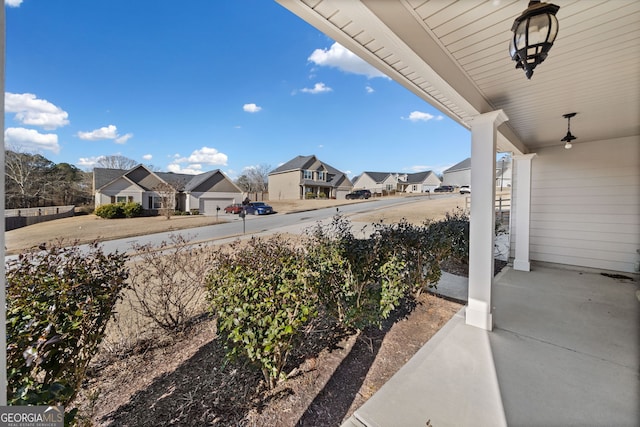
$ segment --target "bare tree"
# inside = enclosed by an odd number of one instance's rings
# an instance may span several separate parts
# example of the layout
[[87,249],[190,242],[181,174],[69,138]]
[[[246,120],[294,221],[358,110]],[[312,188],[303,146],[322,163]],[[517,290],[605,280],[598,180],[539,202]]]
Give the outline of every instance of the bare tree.
[[96,167],[108,168],[113,169],[122,169],[127,170],[132,168],[139,163],[134,160],[129,158],[121,155],[111,155],[107,156],[100,156],[100,157],[96,164]]
[[248,193],[252,191],[251,186],[250,180],[246,174],[243,174],[238,177],[235,181],[236,185],[242,189],[243,191]]
[[[244,173],[238,180],[238,183],[243,190],[250,192],[264,192],[268,190],[268,175],[272,168],[267,164],[261,164],[245,168]],[[248,188],[242,188],[243,186]]]
[[165,182],[163,182],[153,187],[153,190],[159,195],[161,203],[159,213],[167,218],[165,219],[170,219],[175,209],[176,201],[176,188],[170,184]]
[[48,194],[46,190],[49,185],[48,179],[51,174],[55,164],[41,155],[7,150],[5,155],[6,199],[6,206],[15,208],[32,207],[37,206],[40,202],[45,200]]

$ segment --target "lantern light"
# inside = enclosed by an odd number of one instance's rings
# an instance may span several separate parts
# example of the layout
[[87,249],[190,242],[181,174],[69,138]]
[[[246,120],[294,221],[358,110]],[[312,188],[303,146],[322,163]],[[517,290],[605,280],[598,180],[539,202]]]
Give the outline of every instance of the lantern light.
[[532,77],[534,68],[545,60],[554,42],[558,32],[558,22],[555,15],[560,7],[556,5],[547,3],[542,3],[538,0],[531,0],[527,8],[514,22],[512,28],[513,36],[510,42],[510,54],[512,59],[517,62],[516,68],[523,68],[528,79]]

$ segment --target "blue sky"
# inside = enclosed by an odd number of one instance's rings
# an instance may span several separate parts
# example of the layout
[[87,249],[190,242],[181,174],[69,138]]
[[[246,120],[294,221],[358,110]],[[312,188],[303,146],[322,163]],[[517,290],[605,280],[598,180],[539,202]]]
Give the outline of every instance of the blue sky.
[[40,154],[57,163],[68,162],[88,171],[102,155],[122,155],[164,171],[197,173],[219,168],[234,179],[248,167],[267,164],[274,168],[296,156],[315,154],[323,161],[353,176],[365,171],[415,172],[426,170],[441,171],[471,155],[469,132],[273,1],[269,0],[193,0],[181,2],[165,0],[6,0],[6,28],[5,141],[7,148]]

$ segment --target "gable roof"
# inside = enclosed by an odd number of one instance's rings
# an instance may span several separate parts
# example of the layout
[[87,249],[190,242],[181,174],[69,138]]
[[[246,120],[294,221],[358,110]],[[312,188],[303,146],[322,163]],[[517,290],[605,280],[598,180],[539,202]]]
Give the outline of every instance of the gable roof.
[[122,169],[100,168],[94,168],[93,173],[94,191],[117,179],[123,176],[127,171]]
[[386,172],[363,172],[358,178],[366,174],[368,176],[378,184],[382,183],[390,176],[394,175],[404,177],[406,176],[406,179],[402,179],[398,178],[398,182],[401,182],[409,184],[416,184],[424,182],[433,172],[429,170],[421,172],[406,174],[408,173]]
[[307,165],[317,158],[313,155],[307,156],[303,156],[299,155],[278,167],[269,173],[269,175],[274,174],[291,171],[305,169]]
[[366,175],[370,177],[373,181],[377,183],[381,183],[385,181],[391,174],[390,172],[374,172],[364,171],[360,176]]
[[411,184],[418,184],[424,182],[433,172],[429,170],[429,171],[420,172],[409,174],[407,176],[406,183]]
[[[225,179],[229,179],[218,169],[196,175],[185,174],[169,172],[155,172],[151,171],[143,165],[140,164],[128,170],[120,169],[94,168],[94,189],[97,190],[111,183],[120,178],[124,178],[137,184],[147,190],[151,190],[151,188],[147,188],[129,176],[133,172],[142,168],[150,174],[156,177],[161,181],[168,183],[178,191],[191,191],[211,177],[218,173],[222,174]],[[241,191],[233,182],[232,184],[240,193]]]
[[471,168],[471,158],[468,158],[447,169],[442,173],[445,173],[452,172],[469,169]]
[[330,174],[335,175],[342,174],[342,172],[326,163],[321,161],[314,155],[302,156],[300,155],[283,164],[269,173],[269,175],[297,170],[310,169],[318,170],[323,168]]

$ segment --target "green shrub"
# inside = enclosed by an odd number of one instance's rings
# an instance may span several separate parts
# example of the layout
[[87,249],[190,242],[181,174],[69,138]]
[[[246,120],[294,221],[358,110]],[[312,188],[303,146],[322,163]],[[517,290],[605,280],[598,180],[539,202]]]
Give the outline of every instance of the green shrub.
[[408,291],[407,271],[408,265],[398,254],[394,247],[374,234],[371,238],[358,239],[352,234],[350,222],[340,215],[335,215],[328,226],[318,225],[311,233],[311,243],[308,247],[307,263],[311,278],[310,282],[327,312],[343,325],[360,329],[373,325],[380,325],[400,303]]
[[379,224],[374,225],[374,232],[372,236],[389,246],[388,250],[393,251],[395,255],[405,263],[408,282],[408,291],[414,296],[418,296],[425,288],[435,287],[441,276],[441,270],[440,265],[443,260],[448,257],[451,251],[450,247],[451,243],[449,234],[445,234],[436,228],[432,228],[433,223],[427,222],[420,225],[412,225],[404,219],[397,223],[389,225]]
[[40,251],[25,253],[7,263],[7,365],[8,377],[7,392],[9,405],[66,405],[74,398],[82,383],[88,365],[104,335],[105,328],[112,315],[114,306],[120,297],[128,274],[125,264],[126,254],[105,254],[97,244],[92,244],[88,252],[76,245],[65,249],[57,244],[48,247],[42,246]]
[[[463,209],[459,209],[453,212],[447,212],[444,219],[428,223],[428,234],[433,246],[434,245],[445,251],[439,255],[444,259],[449,258],[453,261],[466,264],[469,256],[469,236],[470,224],[468,215]],[[441,248],[444,244],[444,249]]]
[[281,237],[277,236],[266,240],[253,238],[246,244],[237,242],[229,252],[219,251],[212,266],[212,271],[208,277],[208,296],[212,310],[217,316],[217,330],[228,346],[228,356],[242,356],[259,366],[271,389],[283,375],[283,370],[290,352],[304,328],[316,314],[316,301],[311,289],[307,286],[303,266],[304,252],[293,247]]
[[143,209],[141,204],[137,202],[129,202],[123,205],[122,207],[123,213],[127,218],[132,218],[141,216],[143,212]]
[[98,216],[106,219],[123,218],[125,217],[123,206],[123,204],[104,204],[95,209],[95,214]]

